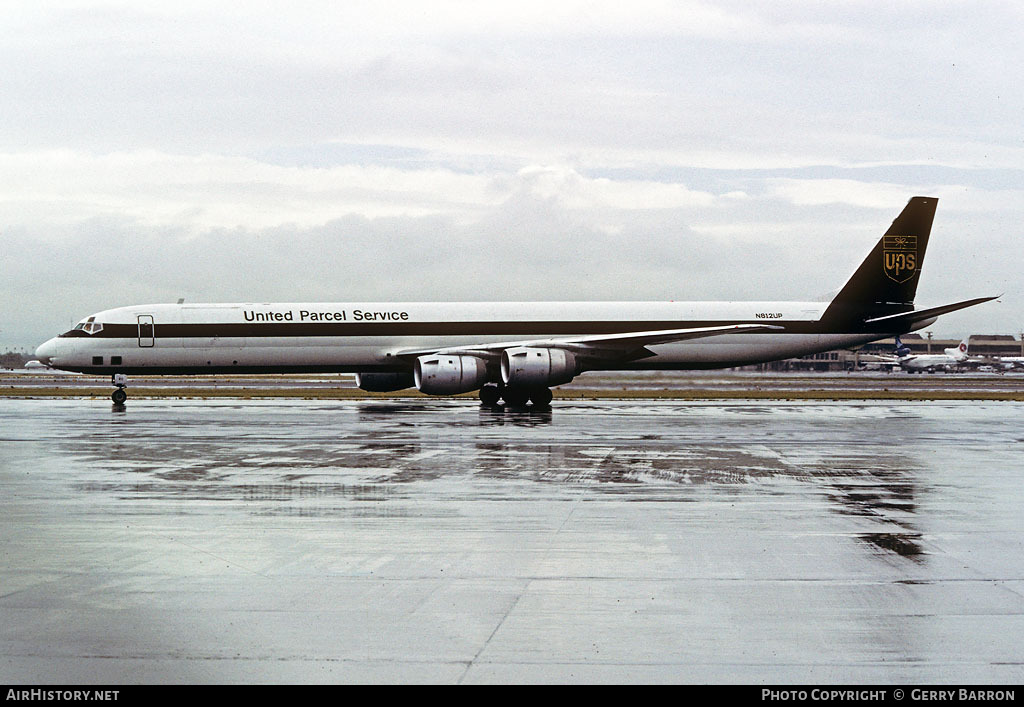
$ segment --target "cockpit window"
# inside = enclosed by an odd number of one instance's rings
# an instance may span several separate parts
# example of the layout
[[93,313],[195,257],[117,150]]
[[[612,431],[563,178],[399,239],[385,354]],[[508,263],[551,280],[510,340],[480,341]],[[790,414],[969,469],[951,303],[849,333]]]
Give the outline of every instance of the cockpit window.
[[89,317],[88,319],[78,324],[74,329],[77,330],[82,330],[91,335],[100,332],[103,328],[102,324],[94,321],[96,317]]

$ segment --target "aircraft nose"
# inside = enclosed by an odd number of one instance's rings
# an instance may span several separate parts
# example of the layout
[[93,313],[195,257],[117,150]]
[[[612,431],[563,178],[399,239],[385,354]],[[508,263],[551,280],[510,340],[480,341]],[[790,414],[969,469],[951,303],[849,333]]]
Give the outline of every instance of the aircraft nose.
[[57,338],[52,338],[41,345],[36,349],[35,355],[38,360],[46,365],[51,365],[51,361],[57,350]]

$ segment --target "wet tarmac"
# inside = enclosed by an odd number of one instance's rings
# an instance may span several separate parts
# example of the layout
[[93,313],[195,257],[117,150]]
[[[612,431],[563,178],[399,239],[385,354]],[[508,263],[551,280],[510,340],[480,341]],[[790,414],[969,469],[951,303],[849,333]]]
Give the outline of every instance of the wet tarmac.
[[[766,394],[782,398],[789,394],[811,391],[838,395],[862,393],[904,394],[909,397],[928,395],[975,397],[1015,395],[1018,402],[1024,394],[1024,372],[989,373],[981,372],[914,374],[904,372],[888,373],[869,371],[845,372],[762,372],[731,370],[708,371],[665,371],[587,372],[579,376],[569,385],[553,389],[556,396],[581,394],[605,398],[620,395],[642,395],[646,393],[679,393],[682,397],[694,395],[711,398],[741,394]],[[173,391],[173,395],[203,397],[218,392],[241,396],[307,393],[311,396],[323,396],[332,392],[344,392],[368,397],[372,395],[356,389],[354,376],[350,374],[302,375],[130,376],[129,397],[149,397]],[[50,394],[73,396],[93,391],[106,398],[112,389],[109,376],[84,375],[48,370],[0,370],[0,395],[33,396],[49,390]],[[410,389],[396,394],[419,399],[422,394]]]
[[1019,683],[1024,677],[1024,403],[563,401],[543,412],[486,410],[468,400],[316,401],[138,400],[119,410],[99,400],[0,399],[0,681],[12,683],[237,683],[382,682]]

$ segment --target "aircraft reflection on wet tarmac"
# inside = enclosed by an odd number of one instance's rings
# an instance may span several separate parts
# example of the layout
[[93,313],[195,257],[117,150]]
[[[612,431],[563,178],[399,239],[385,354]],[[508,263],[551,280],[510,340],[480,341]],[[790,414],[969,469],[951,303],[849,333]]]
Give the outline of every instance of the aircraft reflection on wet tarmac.
[[[254,511],[261,514],[311,516],[344,512],[338,501],[381,502],[398,498],[400,485],[441,479],[506,480],[589,485],[592,491],[651,499],[652,486],[677,501],[686,499],[686,489],[711,484],[725,488],[773,479],[791,479],[823,487],[835,513],[862,517],[890,532],[863,532],[856,537],[876,550],[924,562],[920,531],[913,524],[917,478],[926,472],[912,455],[891,444],[881,453],[874,445],[797,461],[793,451],[781,452],[735,434],[719,440],[701,437],[702,424],[666,436],[664,421],[625,444],[615,423],[599,432],[582,428],[580,440],[570,430],[542,442],[500,437],[465,443],[474,429],[547,427],[560,415],[579,423],[581,413],[591,418],[601,412],[642,418],[648,429],[652,421],[645,404],[582,404],[534,409],[429,401],[395,401],[319,404],[306,410],[311,417],[348,412],[341,426],[326,425],[327,434],[311,439],[303,422],[304,443],[297,447],[288,444],[289,434],[275,425],[259,426],[260,434],[245,431],[246,445],[236,445],[232,436],[219,446],[210,440],[197,449],[189,442],[190,457],[203,460],[182,465],[171,462],[183,440],[173,433],[164,441],[145,434],[118,438],[115,462],[107,433],[96,434],[92,446],[79,438],[62,443],[64,453],[130,466],[132,475],[126,482],[83,483],[81,491],[102,491],[128,498],[139,495],[179,500],[231,500],[261,503]],[[727,416],[780,416],[771,406],[761,405],[717,406]],[[670,417],[693,404],[653,405],[658,415]],[[253,470],[279,470],[274,481],[251,478]],[[360,514],[393,516],[393,509],[361,507]],[[454,409],[461,413],[443,421],[443,430],[436,429],[436,414],[450,415]],[[113,405],[113,412],[133,422],[126,406]],[[335,475],[364,477],[361,483],[338,482]],[[874,421],[889,429],[888,416]],[[913,415],[904,415],[899,425],[904,428]],[[185,416],[184,428],[196,432]],[[852,435],[859,443],[863,429]],[[750,424],[736,427],[750,433]],[[796,454],[815,456],[808,449]],[[149,474],[148,483],[137,474]]]

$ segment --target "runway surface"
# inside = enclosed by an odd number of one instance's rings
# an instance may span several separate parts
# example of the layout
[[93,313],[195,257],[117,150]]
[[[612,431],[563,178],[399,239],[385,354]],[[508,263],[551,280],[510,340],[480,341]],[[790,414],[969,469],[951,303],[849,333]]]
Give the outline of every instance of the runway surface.
[[[778,373],[717,370],[705,371],[588,372],[577,377],[571,384],[553,389],[556,398],[585,399],[648,398],[711,400],[718,399],[881,399],[996,400],[1024,402],[1024,372],[994,373],[921,374],[868,372],[844,373]],[[357,389],[352,374],[307,375],[130,376],[129,398],[201,398],[220,397],[261,398],[284,397],[318,399],[379,399],[400,398],[423,399],[423,395],[414,389],[383,394],[370,393]],[[0,397],[108,397],[113,389],[109,377],[44,371],[0,371]],[[475,391],[467,396],[477,398]]]
[[1024,679],[1024,439],[1022,403],[560,401],[548,412],[487,411],[469,400],[310,401],[132,400],[122,411],[101,400],[0,399],[0,681],[11,683],[441,682],[1017,683]]

